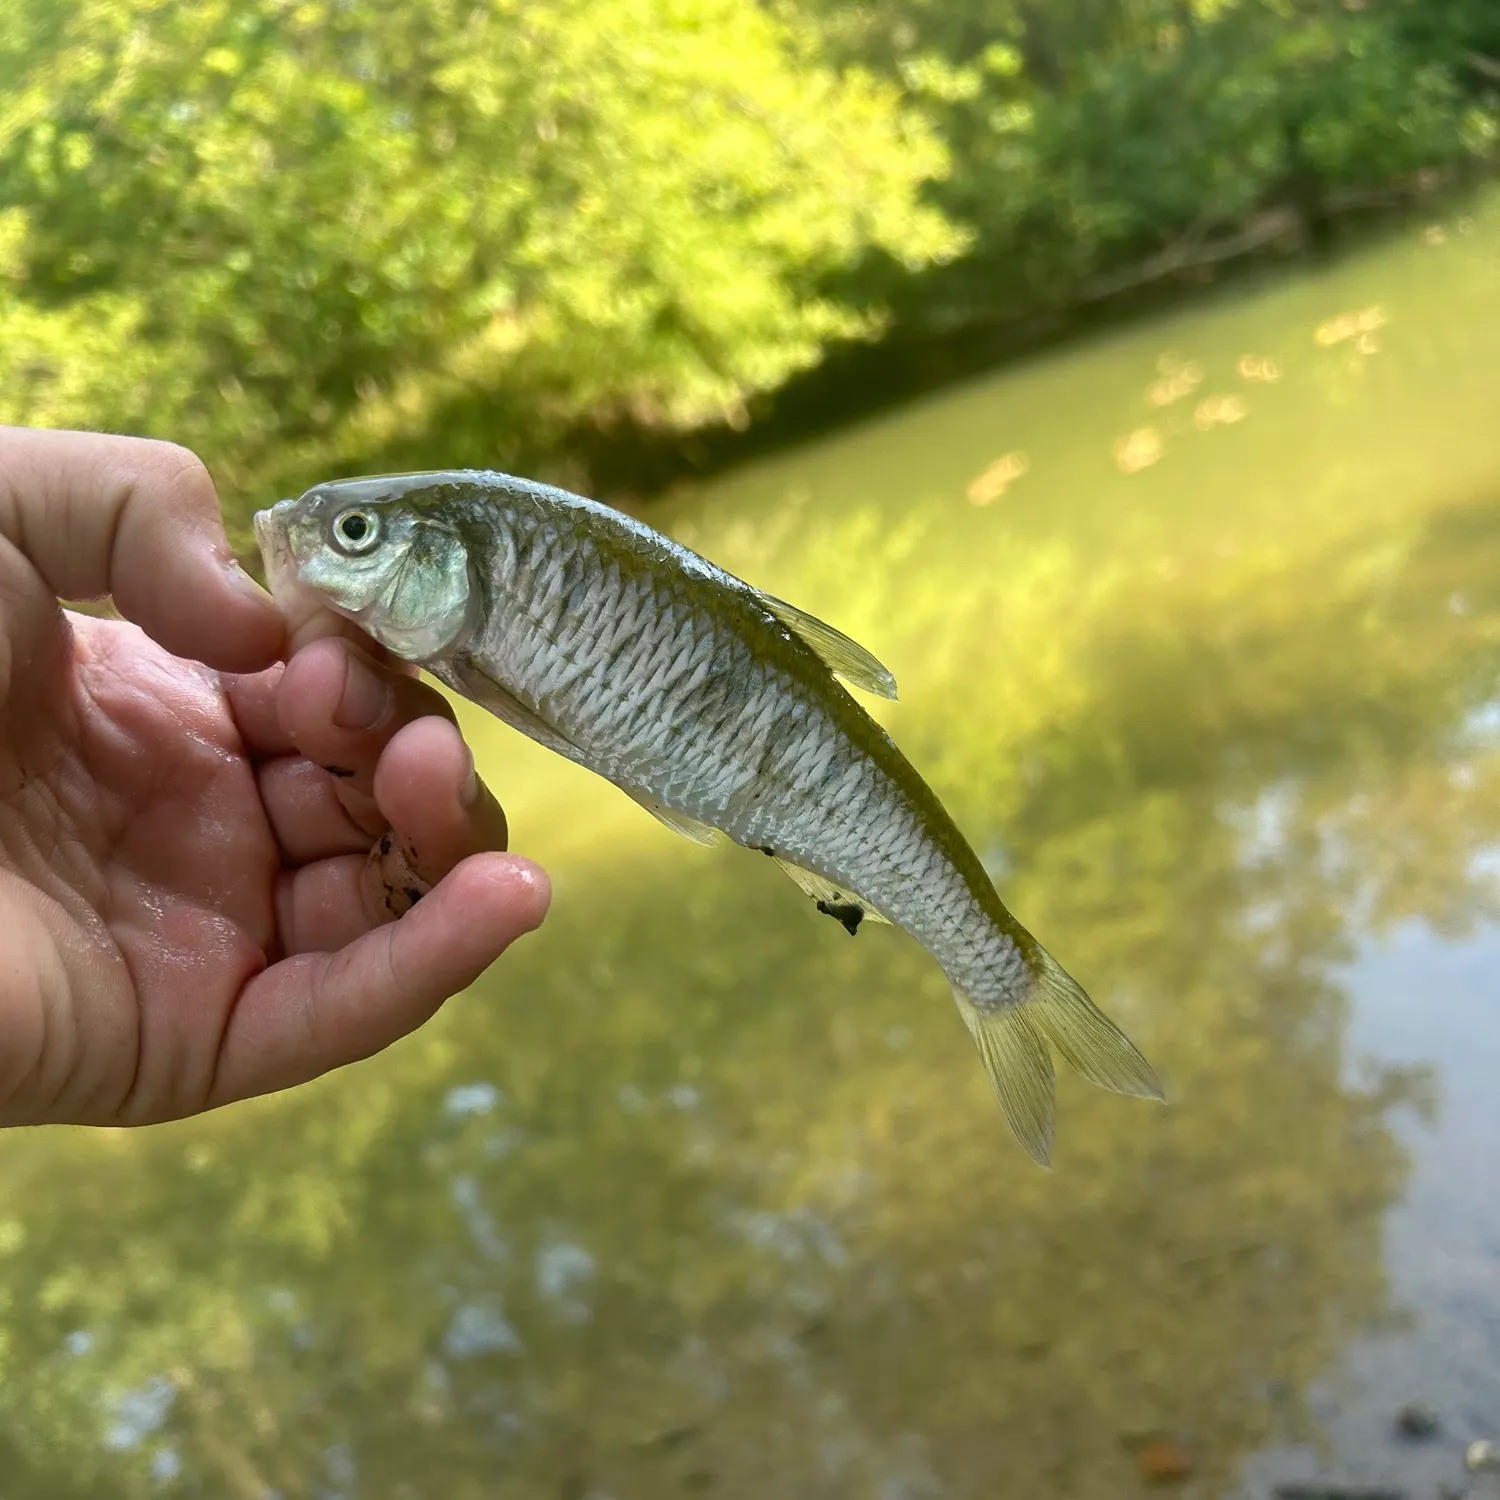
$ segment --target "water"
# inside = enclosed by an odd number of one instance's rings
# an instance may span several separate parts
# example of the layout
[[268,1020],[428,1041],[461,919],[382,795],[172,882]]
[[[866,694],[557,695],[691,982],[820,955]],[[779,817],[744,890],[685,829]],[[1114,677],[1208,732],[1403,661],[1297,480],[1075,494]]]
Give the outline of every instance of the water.
[[[902,700],[877,709],[991,864],[1011,905],[1139,1041],[1169,1082],[1168,1110],[1061,1080],[1056,1171],[1036,1171],[1008,1138],[937,969],[899,932],[865,928],[853,942],[759,857],[681,843],[618,794],[466,710],[486,773],[508,801],[515,843],[553,870],[557,901],[546,926],[420,1034],[375,1060],[288,1095],[150,1132],[16,1132],[0,1141],[0,1497],[166,1496],[655,1500],[676,1495],[922,1500],[1011,1494],[1108,1498],[1137,1491],[1142,1444],[1180,1446],[1194,1496],[1268,1495],[1276,1483],[1320,1475],[1431,1494],[1460,1481],[1463,1440],[1500,1433],[1500,891],[1500,200],[1330,268],[1295,276],[965,387],[672,502],[655,517],[726,565],[855,633],[898,672]],[[1416,1399],[1438,1411],[1442,1434],[1418,1446],[1391,1437],[1394,1412]]]

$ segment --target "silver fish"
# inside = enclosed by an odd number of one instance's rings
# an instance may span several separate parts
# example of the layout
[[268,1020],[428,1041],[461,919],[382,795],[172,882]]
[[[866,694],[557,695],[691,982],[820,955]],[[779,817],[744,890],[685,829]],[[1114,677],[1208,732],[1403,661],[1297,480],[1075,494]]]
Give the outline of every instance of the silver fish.
[[1004,906],[984,868],[932,791],[838,680],[891,699],[896,681],[867,651],[823,622],[754,588],[625,514],[571,493],[490,471],[443,471],[324,482],[255,516],[255,526],[273,592],[287,610],[323,605],[354,621],[377,641],[543,745],[608,779],[681,835],[706,843],[722,835],[771,856],[802,890],[853,934],[864,920],[894,922],[927,948],[944,970],[1008,1122],[1034,1160],[1049,1161],[1054,1117],[1052,1050],[1094,1083],[1123,1094],[1162,1099],[1152,1067]]

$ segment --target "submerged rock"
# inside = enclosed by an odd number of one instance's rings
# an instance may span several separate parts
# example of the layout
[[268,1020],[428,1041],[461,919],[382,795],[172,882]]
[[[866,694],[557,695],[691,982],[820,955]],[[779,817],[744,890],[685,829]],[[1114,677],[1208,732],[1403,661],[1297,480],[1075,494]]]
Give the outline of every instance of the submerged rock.
[[1442,1429],[1440,1418],[1434,1410],[1423,1404],[1414,1402],[1403,1407],[1396,1416],[1393,1425],[1397,1436],[1406,1441],[1427,1441],[1439,1435]]

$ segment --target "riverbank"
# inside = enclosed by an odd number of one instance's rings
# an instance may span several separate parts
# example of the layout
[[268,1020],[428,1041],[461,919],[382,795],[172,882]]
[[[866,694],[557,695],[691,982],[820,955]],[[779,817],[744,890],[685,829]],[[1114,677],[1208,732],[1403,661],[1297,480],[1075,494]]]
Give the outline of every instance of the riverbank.
[[705,425],[686,434],[630,421],[576,426],[558,450],[538,450],[526,456],[525,472],[564,469],[569,480],[617,504],[647,504],[679,485],[701,481],[984,373],[1172,312],[1191,310],[1314,266],[1331,267],[1429,221],[1459,214],[1499,193],[1491,179],[1467,173],[1424,171],[1375,190],[1334,195],[1314,219],[1292,202],[1269,205],[1242,228],[1224,235],[1187,239],[1147,259],[1097,277],[1079,300],[1025,317],[986,321],[945,331],[899,326],[883,339],[837,344],[819,364],[749,402],[743,419]]
[[792,8],[775,0],[486,0],[459,18],[443,0],[411,0],[398,26],[360,7],[146,0],[42,0],[35,22],[0,41],[0,421],[169,436],[202,454],[244,542],[254,506],[327,473],[480,465],[526,472],[622,499],[639,499],[1016,356],[1154,309],[1207,281],[1251,275],[1298,245],[1329,256],[1361,220],[1500,163],[1500,14],[1491,1],[1264,0],[826,0]]

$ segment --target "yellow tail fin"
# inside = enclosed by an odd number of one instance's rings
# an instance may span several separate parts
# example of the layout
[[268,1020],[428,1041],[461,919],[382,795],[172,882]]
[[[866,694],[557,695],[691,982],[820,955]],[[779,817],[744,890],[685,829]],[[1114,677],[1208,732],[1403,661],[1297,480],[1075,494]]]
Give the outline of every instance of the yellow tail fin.
[[1095,1084],[1121,1094],[1164,1101],[1165,1095],[1154,1069],[1127,1038],[1090,1000],[1080,986],[1039,947],[1029,956],[1035,982],[1026,1000],[1004,1007],[979,1006],[955,986],[954,995],[962,1015],[977,1044],[989,1078],[1005,1117],[1023,1147],[1040,1165],[1049,1165],[1054,1127],[1054,1076],[1049,1044],[1076,1071]]

